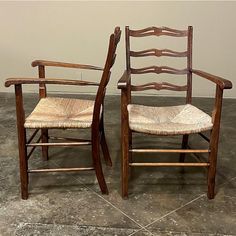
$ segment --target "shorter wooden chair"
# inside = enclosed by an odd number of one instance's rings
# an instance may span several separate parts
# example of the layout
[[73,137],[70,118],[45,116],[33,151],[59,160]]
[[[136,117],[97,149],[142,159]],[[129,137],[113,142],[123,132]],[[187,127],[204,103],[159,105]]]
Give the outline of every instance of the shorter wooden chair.
[[[126,47],[126,69],[118,84],[118,88],[121,89],[121,132],[122,154],[122,194],[123,198],[128,197],[128,180],[131,167],[150,166],[158,166],[187,167],[192,166],[207,167],[208,171],[208,199],[214,198],[214,193],[217,155],[223,93],[223,89],[231,89],[232,85],[230,81],[192,68],[192,27],[190,26],[185,30],[178,30],[165,27],[151,27],[139,30],[132,30],[127,26],[125,31]],[[148,106],[141,104],[133,104],[131,100],[131,92],[149,90],[160,90],[186,91],[186,104],[175,106],[157,107],[159,106]],[[192,73],[214,83],[216,87],[214,107],[211,116],[200,109],[191,104],[192,100]],[[132,132],[161,136],[170,136],[179,135],[183,136],[181,149],[170,149],[136,148],[132,147]],[[154,48],[136,51],[132,50],[131,46],[135,38],[143,38],[151,36],[165,36],[171,38],[181,38],[186,39],[185,51],[178,51],[167,49],[158,49]],[[135,68],[133,65],[134,61],[134,57],[159,57],[186,58],[186,68],[182,69],[178,69],[167,66],[146,65],[141,68]],[[180,153],[180,158],[179,162],[154,163],[146,163],[134,162],[131,157],[132,153]],[[186,76],[187,83],[183,85],[178,85],[168,82],[161,82],[157,83],[156,79],[146,84],[144,76],[142,83],[138,83],[138,76],[151,73],[156,74],[163,74],[181,76]],[[188,138],[190,134],[198,134],[203,138],[209,142],[209,148],[203,149],[191,149],[188,145]],[[185,153],[207,153],[209,157],[206,162],[194,163],[188,162],[184,163]],[[210,137],[202,133],[205,131],[210,131]]]
[[[6,88],[14,84],[15,88],[16,108],[19,152],[20,168],[21,192],[22,199],[28,199],[28,193],[29,173],[57,172],[72,171],[82,171],[95,170],[96,175],[102,194],[109,194],[103,173],[100,158],[100,143],[106,164],[111,166],[112,164],[105,136],[103,119],[104,109],[104,99],[107,85],[109,81],[111,73],[111,69],[115,61],[117,45],[120,39],[121,32],[119,27],[116,27],[114,33],[110,36],[108,52],[104,68],[90,65],[77,64],[37,60],[32,63],[33,67],[37,66],[39,71],[39,78],[8,78],[5,83]],[[83,146],[86,145],[92,145],[92,151],[93,166],[89,167],[56,168],[52,169],[28,169],[28,160],[37,146],[42,147],[42,153],[45,160],[48,160],[48,147],[67,146]],[[70,80],[50,78],[45,78],[45,66],[73,68],[103,71],[101,78],[100,83],[91,82],[79,80]],[[57,97],[48,97],[46,93],[46,84],[70,85],[75,86],[98,86],[95,100],[77,99]],[[35,84],[39,85],[39,91],[40,99],[35,108],[29,116],[25,118],[23,103],[22,86],[26,84]],[[91,129],[91,139],[89,140],[70,138],[59,138],[63,142],[50,142],[49,129]],[[26,139],[26,133],[27,129],[33,129],[35,130],[32,136]],[[34,142],[35,137],[40,130],[41,133],[40,137]]]

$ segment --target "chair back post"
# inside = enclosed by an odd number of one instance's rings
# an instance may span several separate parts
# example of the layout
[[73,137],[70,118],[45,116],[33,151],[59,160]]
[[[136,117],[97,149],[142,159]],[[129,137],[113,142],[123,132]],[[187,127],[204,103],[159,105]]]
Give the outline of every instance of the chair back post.
[[[39,84],[39,97],[41,98],[45,98],[46,96],[46,85],[44,84]],[[39,78],[45,78],[45,66],[41,65],[39,65],[38,68]]]
[[130,71],[130,39],[129,30],[129,26],[126,26],[125,29],[125,35],[126,51],[126,70],[129,71]]
[[191,73],[192,67],[192,46],[193,32],[193,28],[192,26],[188,26],[188,34],[187,51],[187,67],[188,71],[187,78],[187,90],[186,99],[186,103],[191,104],[192,100],[192,71]]
[[[92,134],[96,134],[96,131],[94,133],[94,130],[99,130],[99,124],[101,112],[101,108],[104,101],[104,99],[106,91],[106,87],[109,81],[111,73],[110,70],[112,67],[115,61],[116,55],[116,48],[118,43],[119,43],[121,32],[119,27],[116,27],[114,32],[110,37],[108,51],[106,60],[99,87],[97,92],[95,101],[93,114],[92,129]],[[102,113],[104,108],[103,106],[102,111]]]
[[[130,41],[129,26],[126,26],[125,29],[125,37],[126,53],[126,67],[127,73],[131,73],[130,60]],[[131,103],[131,78],[127,84],[127,91],[126,89],[127,97],[127,101],[126,99],[127,104]]]

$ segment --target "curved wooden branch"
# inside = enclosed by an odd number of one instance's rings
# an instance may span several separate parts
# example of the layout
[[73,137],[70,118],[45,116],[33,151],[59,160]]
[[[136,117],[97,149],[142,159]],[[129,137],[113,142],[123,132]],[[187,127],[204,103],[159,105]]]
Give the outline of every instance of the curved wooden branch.
[[186,37],[188,35],[188,31],[186,30],[178,30],[166,27],[156,27],[152,26],[154,27],[149,27],[144,29],[138,30],[129,30],[129,32],[130,36],[137,37],[142,37],[155,35],[153,36],[159,36],[163,35],[177,37]]
[[187,85],[181,86],[175,85],[170,83],[164,82],[160,83],[152,82],[151,83],[147,83],[142,85],[136,85],[138,86],[132,85],[131,86],[131,90],[134,91],[141,91],[153,89],[158,90],[165,90],[182,91],[186,91],[187,89]]
[[69,85],[86,86],[99,86],[99,83],[92,82],[79,80],[70,80],[51,78],[13,78],[7,78],[5,82],[5,86],[8,87],[12,85],[29,84],[52,84],[65,85]]
[[151,66],[149,67],[139,68],[137,69],[131,68],[131,72],[132,74],[136,74],[153,73],[160,74],[160,73],[177,74],[181,75],[183,74],[187,74],[188,72],[188,70],[186,69],[177,69],[166,66],[159,66],[161,67],[155,66]]
[[153,56],[159,57],[163,56],[176,57],[186,57],[187,55],[187,51],[181,52],[179,52],[167,49],[161,49],[163,50],[156,49],[152,48],[154,49],[149,49],[141,51],[130,51],[130,56],[134,57],[138,57]]
[[31,63],[32,67],[41,66],[48,66],[57,67],[74,68],[82,69],[97,70],[101,70],[102,72],[103,68],[91,65],[81,64],[75,64],[71,63],[59,62],[43,60],[36,60]]

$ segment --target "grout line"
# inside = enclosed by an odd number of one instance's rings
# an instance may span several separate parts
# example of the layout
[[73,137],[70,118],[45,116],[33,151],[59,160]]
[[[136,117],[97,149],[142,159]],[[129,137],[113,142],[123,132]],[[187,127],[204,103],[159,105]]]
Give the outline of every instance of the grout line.
[[[205,196],[205,193],[200,195],[192,200],[181,206],[171,211],[157,219],[150,223],[145,226],[143,226],[137,222],[124,212],[120,209],[107,200],[94,190],[91,188],[87,186],[78,178],[73,177],[76,181],[80,182],[84,187],[92,192],[100,198],[102,199],[111,206],[117,210],[122,214],[124,215],[140,227],[142,227],[141,228],[134,232],[128,235],[130,236],[134,235],[139,232],[143,230],[147,231],[148,232],[152,235],[154,235],[146,228],[153,224],[168,216],[177,211],[183,208],[196,201],[202,197]],[[236,179],[236,175],[235,177],[233,177],[229,180],[225,182],[220,185],[219,186],[219,187],[223,186],[228,183]],[[58,164],[54,162],[54,164],[58,166]]]
[[[205,194],[206,193],[202,194],[196,198],[174,210],[172,210],[172,211],[157,219],[151,223],[143,227],[135,232],[130,234],[129,236],[135,235],[137,233],[144,229],[145,230],[153,235],[148,229],[147,231],[147,227],[166,217],[175,212],[179,210],[192,203],[196,201],[205,195]],[[219,187],[221,187],[228,183],[229,183],[235,179],[236,179],[236,176],[230,179],[219,185]]]
[[[98,197],[102,199],[111,206],[117,210],[128,218],[140,227],[142,228],[140,229],[144,228],[144,227],[129,216],[124,212],[114,205],[99,194],[96,191],[89,187],[80,180],[80,178],[78,178],[78,179],[73,176],[72,176],[75,180],[81,183],[85,188],[89,190],[94,194],[98,196]],[[57,163],[53,162],[56,166],[60,167]]]
[[228,183],[229,183],[235,179],[236,179],[236,175],[235,177],[230,178],[232,179],[227,180],[223,183],[219,185],[219,187],[223,186]]
[[164,218],[175,212],[196,201],[202,197],[205,196],[205,193],[200,195],[196,198],[194,198],[194,199],[179,207],[173,210],[159,218],[155,220],[151,223],[150,223],[143,228],[145,228],[151,225]]
[[129,236],[135,235],[137,233],[142,231],[143,230],[144,230],[152,235],[154,234],[148,230],[144,227],[142,227],[142,228],[128,235]]
[[85,186],[85,188],[86,188],[91,191],[100,198],[102,199],[111,206],[117,210],[128,218],[140,227],[141,227],[142,230],[143,226],[137,222],[124,212],[120,209],[107,200],[101,195],[91,188],[87,186],[82,182],[78,179],[78,180],[81,184]]

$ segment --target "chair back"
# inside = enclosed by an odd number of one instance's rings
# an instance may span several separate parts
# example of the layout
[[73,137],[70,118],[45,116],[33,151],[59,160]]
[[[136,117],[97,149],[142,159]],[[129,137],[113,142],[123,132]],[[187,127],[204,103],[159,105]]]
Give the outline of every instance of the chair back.
[[[140,91],[152,89],[159,90],[167,90],[182,91],[186,91],[186,103],[191,103],[192,91],[192,77],[191,73],[192,63],[192,26],[189,26],[187,30],[178,30],[165,27],[149,27],[144,29],[138,30],[131,30],[127,25],[125,29],[126,51],[126,63],[127,71],[131,74],[144,74],[151,73],[160,74],[162,73],[180,75],[187,75],[187,85],[176,85],[172,83],[166,82],[159,82],[161,83],[153,82],[147,83],[139,85],[133,85],[131,81],[130,90],[133,91]],[[144,37],[148,37],[150,36],[154,36],[158,37],[162,36],[175,37],[182,37],[187,39],[186,50],[181,52],[169,49],[159,49],[153,48],[140,51],[135,51],[131,50],[131,37],[137,37],[135,38]],[[149,56],[160,57],[173,57],[177,58],[184,57],[186,58],[186,68],[182,69],[178,69],[167,66],[159,66],[153,65],[145,67],[139,68],[134,68],[131,64],[131,58],[136,57],[151,57]]]
[[113,34],[110,35],[110,38],[109,43],[107,56],[105,64],[100,83],[96,96],[94,108],[93,117],[93,121],[92,126],[94,127],[98,127],[101,113],[101,109],[103,109],[103,103],[106,91],[106,87],[110,79],[111,71],[111,69],[115,62],[116,56],[116,49],[119,42],[120,41],[121,31],[119,27],[116,27]]

